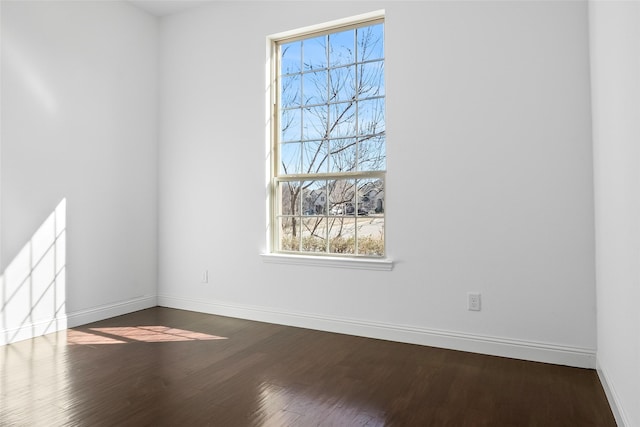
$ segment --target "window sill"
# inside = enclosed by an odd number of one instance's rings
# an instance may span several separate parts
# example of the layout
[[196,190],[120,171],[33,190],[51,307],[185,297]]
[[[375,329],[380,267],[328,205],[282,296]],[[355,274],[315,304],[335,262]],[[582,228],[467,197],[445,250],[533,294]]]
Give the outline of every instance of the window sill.
[[380,271],[391,271],[393,268],[393,261],[385,258],[378,259],[368,258],[353,258],[331,257],[270,253],[263,253],[261,255],[263,262],[268,263],[296,265],[302,265],[341,268]]

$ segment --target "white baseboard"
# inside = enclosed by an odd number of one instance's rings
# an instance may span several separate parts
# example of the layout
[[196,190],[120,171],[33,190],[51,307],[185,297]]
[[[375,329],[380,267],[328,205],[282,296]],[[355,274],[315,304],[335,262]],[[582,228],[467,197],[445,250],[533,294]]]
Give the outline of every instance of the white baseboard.
[[617,424],[620,427],[625,427],[631,425],[628,421],[625,413],[622,407],[614,386],[609,380],[606,370],[597,362],[596,370],[601,383],[606,395],[609,405],[610,406]]
[[[275,310],[267,308],[198,300],[159,295],[143,297],[75,312],[46,321],[28,324],[16,329],[0,331],[0,345],[6,344],[62,330],[156,306],[161,306],[252,320],[332,332],[471,352],[527,360],[592,369],[596,368],[595,350],[537,342],[525,341],[423,328],[407,325],[394,324]],[[604,370],[597,369],[615,415],[620,425],[624,426],[624,413],[620,410],[614,389],[610,388]]]
[[54,318],[41,321],[24,324],[18,328],[0,330],[0,346],[52,333],[67,329],[68,325],[68,320],[66,315],[62,315]]
[[280,311],[267,308],[189,299],[164,295],[158,295],[158,305],[160,306],[285,325],[325,331],[443,348],[540,362],[594,369],[596,364],[595,349],[560,346],[554,344],[508,339],[417,327],[413,326],[316,315],[311,314]]
[[155,296],[146,296],[125,301],[74,312],[67,315],[68,321],[68,327],[70,328],[118,316],[157,306],[157,300]]

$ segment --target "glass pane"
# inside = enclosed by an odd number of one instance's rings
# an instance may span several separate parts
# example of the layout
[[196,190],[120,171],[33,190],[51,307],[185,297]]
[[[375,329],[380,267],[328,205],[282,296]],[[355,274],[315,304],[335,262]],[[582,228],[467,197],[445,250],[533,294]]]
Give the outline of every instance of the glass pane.
[[327,106],[319,106],[317,107],[308,107],[303,110],[303,140],[320,140],[326,138],[327,114]]
[[385,135],[377,135],[379,136],[365,137],[359,142],[358,151],[358,171],[382,171],[386,170],[386,147],[385,143],[386,139]]
[[302,200],[302,209],[303,215],[309,216],[310,215],[326,215],[327,198],[326,189],[326,181],[322,180],[316,181],[307,181],[303,183]]
[[285,182],[279,183],[279,187],[278,191],[280,203],[280,214],[285,215],[300,215],[300,182]]
[[384,211],[384,182],[380,179],[373,178],[371,179],[364,179],[358,180],[357,185],[358,190],[357,192],[358,216],[381,216]]
[[385,94],[384,67],[384,61],[378,61],[376,62],[362,64],[358,67],[360,86],[359,99],[363,99],[368,97],[381,96]]
[[290,251],[298,251],[300,246],[300,220],[296,217],[281,217],[279,220],[279,229],[280,235],[279,242],[279,250]]
[[327,186],[329,205],[329,215],[348,215],[350,209],[353,214],[353,207],[355,191],[355,180],[333,180],[328,182]]
[[357,239],[358,253],[359,255],[380,256],[384,255],[384,217],[376,217],[368,218],[358,217],[357,222]]
[[280,174],[297,174],[301,173],[301,143],[284,143],[280,145]]
[[330,149],[329,170],[331,172],[346,172],[355,171],[357,166],[356,149],[356,138],[349,138],[347,139],[342,139],[330,140],[329,145]]
[[358,135],[374,135],[385,131],[385,121],[384,98],[379,99],[373,99],[358,102]]
[[356,85],[355,78],[355,66],[343,67],[330,70],[330,85],[329,102],[349,101],[355,99],[355,89]]
[[350,254],[355,254],[355,233],[354,231],[355,217],[329,217],[328,220],[329,242],[329,253]]
[[303,66],[304,70],[315,70],[327,68],[327,55],[326,46],[327,36],[319,36],[319,37],[303,40]]
[[384,58],[384,47],[383,24],[379,24],[371,26],[356,29],[357,35],[358,62],[376,59],[380,59]]
[[281,81],[281,108],[287,108],[299,106],[301,105],[301,99],[300,95],[301,91],[301,81],[300,74],[296,74],[291,76],[283,77]]
[[281,74],[296,73],[301,71],[301,49],[302,41],[295,41],[297,42],[288,43],[281,45],[280,49],[281,55]]
[[303,143],[303,173],[325,173],[327,170],[328,159],[327,149],[328,145],[326,142],[318,141],[309,141]]
[[354,42],[355,40],[355,29],[329,35],[329,65],[332,67],[353,63],[355,62]]
[[281,142],[294,141],[299,141],[301,138],[301,119],[302,109],[294,109],[292,110],[282,110],[280,118],[281,136]]
[[356,117],[355,112],[356,108],[354,103],[348,102],[350,103],[339,103],[330,105],[330,115],[329,119],[330,137],[333,138],[355,136],[355,121]]
[[328,93],[327,92],[327,81],[328,71],[322,71],[303,74],[303,104],[306,105],[322,104],[326,103]]
[[302,218],[302,246],[301,250],[305,252],[326,252],[326,246],[327,221],[326,217],[311,217],[311,218]]

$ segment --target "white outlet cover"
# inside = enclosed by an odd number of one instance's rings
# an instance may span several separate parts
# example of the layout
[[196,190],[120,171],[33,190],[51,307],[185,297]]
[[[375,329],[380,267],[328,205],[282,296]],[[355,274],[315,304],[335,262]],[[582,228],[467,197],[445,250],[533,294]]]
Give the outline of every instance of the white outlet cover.
[[467,293],[467,309],[470,311],[480,311],[481,309],[481,294],[479,293],[475,293],[469,292],[471,293]]

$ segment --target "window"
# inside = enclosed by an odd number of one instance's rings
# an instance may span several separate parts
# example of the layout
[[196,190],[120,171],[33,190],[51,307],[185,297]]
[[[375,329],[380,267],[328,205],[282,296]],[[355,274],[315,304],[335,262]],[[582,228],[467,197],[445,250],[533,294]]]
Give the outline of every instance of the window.
[[282,253],[381,258],[385,256],[385,195],[386,149],[384,57],[384,24],[381,16],[376,18],[275,39],[272,48],[274,90],[272,96],[274,128],[272,138],[271,207],[272,253]]

